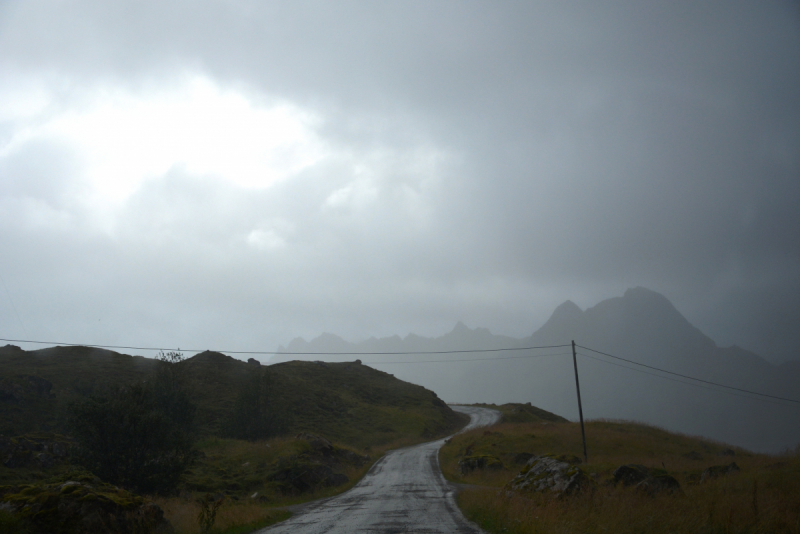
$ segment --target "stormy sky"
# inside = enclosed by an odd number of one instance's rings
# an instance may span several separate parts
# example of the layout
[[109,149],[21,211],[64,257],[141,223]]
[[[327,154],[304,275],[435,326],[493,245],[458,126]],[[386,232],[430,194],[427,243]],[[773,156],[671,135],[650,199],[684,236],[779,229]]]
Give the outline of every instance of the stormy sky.
[[639,285],[664,293],[687,318],[721,345],[739,344],[776,363],[800,356],[800,111],[800,10],[795,2],[444,2],[159,2],[3,2],[0,9],[0,337],[84,343],[228,350],[272,350],[296,337],[332,332],[351,340],[396,334],[442,335],[458,321],[516,337],[530,336],[566,298],[585,308]]

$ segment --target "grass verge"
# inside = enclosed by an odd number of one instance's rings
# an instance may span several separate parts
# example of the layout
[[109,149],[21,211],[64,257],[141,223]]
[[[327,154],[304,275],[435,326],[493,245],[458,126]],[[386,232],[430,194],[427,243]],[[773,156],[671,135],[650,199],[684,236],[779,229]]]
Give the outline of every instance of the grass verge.
[[[210,532],[221,534],[245,534],[271,525],[290,517],[291,513],[286,510],[269,506],[256,502],[227,502],[219,508],[214,526]],[[197,518],[200,512],[200,505],[194,500],[183,498],[162,498],[158,497],[153,500],[159,505],[177,533],[182,534],[201,534],[201,529]]]

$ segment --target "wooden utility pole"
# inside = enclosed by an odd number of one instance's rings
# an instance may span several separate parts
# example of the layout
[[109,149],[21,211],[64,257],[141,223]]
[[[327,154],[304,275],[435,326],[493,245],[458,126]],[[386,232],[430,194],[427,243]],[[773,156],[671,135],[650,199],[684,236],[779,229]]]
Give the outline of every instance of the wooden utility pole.
[[576,354],[576,347],[574,339],[572,342],[572,350],[576,384],[577,395],[581,428],[583,443],[584,463],[588,463],[585,434],[580,391],[578,373]]

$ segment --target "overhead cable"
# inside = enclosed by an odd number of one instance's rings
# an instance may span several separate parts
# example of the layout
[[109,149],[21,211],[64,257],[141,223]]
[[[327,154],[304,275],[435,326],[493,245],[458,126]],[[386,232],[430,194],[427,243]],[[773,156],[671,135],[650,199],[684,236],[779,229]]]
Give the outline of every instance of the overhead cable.
[[571,352],[562,352],[558,353],[538,354],[532,354],[521,356],[512,356],[504,357],[504,356],[489,358],[454,359],[442,360],[405,361],[386,362],[376,361],[365,361],[361,363],[372,365],[401,364],[435,363],[471,362],[476,361],[519,359],[526,359],[553,356],[560,356],[572,354]]
[[694,387],[705,389],[709,391],[728,394],[751,400],[755,400],[785,407],[790,405],[770,399],[757,396],[751,396],[732,391],[716,389],[700,383],[688,382],[667,376],[660,375],[655,373],[606,360],[584,353],[578,352],[577,354],[584,357],[603,363],[619,367],[640,373],[659,378]]
[[[444,354],[469,353],[486,353],[556,348],[568,347],[572,345],[564,344],[562,345],[555,345],[520,347],[487,349],[456,350],[436,351],[404,351],[370,352],[355,351],[343,352],[297,352],[275,351],[240,351],[220,350],[216,351],[227,354],[250,354],[273,355],[387,355]],[[20,343],[27,343],[96,348],[155,351],[202,352],[208,349],[175,349],[148,347],[120,346],[116,345],[82,344],[47,341],[17,340],[0,338],[0,341]]]
[[789,402],[800,404],[800,400],[791,399],[767,394],[727,385],[714,382],[678,373],[673,372],[617,356],[580,345],[575,344],[578,347],[605,356],[657,371],[702,383],[750,394]]

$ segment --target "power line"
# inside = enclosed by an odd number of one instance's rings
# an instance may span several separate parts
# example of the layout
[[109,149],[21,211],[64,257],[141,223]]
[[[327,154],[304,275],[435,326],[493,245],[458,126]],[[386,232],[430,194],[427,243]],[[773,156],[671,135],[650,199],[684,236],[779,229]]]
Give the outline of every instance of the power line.
[[[366,355],[370,356],[391,355],[414,355],[495,353],[513,351],[535,350],[570,347],[570,344],[504,348],[433,351],[399,351],[365,352],[356,351],[346,352],[292,352],[270,351],[238,351],[220,350],[219,352],[230,354],[301,356],[351,356]],[[798,400],[776,396],[718,383],[670,371],[617,356],[588,347],[575,344],[581,348],[608,357],[678,377],[709,385],[762,397],[799,404]],[[19,343],[26,343],[98,348],[152,351],[181,351],[181,349],[168,349],[161,347],[145,347],[91,344],[80,344],[50,341],[22,340],[0,338],[0,341]],[[449,363],[494,360],[527,359],[536,357],[557,356],[571,353],[545,354],[503,357],[437,360],[398,361],[394,362],[363,362],[374,365],[390,365],[428,363]],[[580,354],[605,363],[614,364],[585,354]],[[183,349],[187,352],[204,352],[197,349]],[[621,367],[641,372],[641,370],[615,364]],[[668,379],[667,377],[645,373]],[[674,380],[680,383],[688,383]]]
[[668,374],[695,381],[719,387],[764,397],[790,402],[800,404],[798,400],[781,397],[762,393],[731,386],[697,378],[648,365],[600,351],[580,345],[575,345],[581,348],[609,357],[643,367],[651,369]]
[[[556,345],[487,349],[456,350],[438,351],[401,351],[379,352],[303,352],[259,351],[240,351],[220,350],[216,352],[230,354],[250,354],[273,355],[326,355],[330,356],[339,355],[404,355],[427,354],[484,353],[544,349],[569,347],[565,345]],[[165,348],[124,346],[91,344],[82,344],[48,341],[18,340],[0,338],[0,341],[22,343],[45,344],[54,345],[97,348],[155,351],[181,351],[181,349],[171,349]],[[186,352],[202,352],[207,349],[182,349]]]
[[385,362],[375,361],[365,361],[361,363],[373,365],[398,364],[438,363],[470,362],[475,361],[485,361],[489,360],[493,361],[497,360],[520,359],[526,359],[553,356],[561,356],[571,354],[567,352],[562,352],[560,353],[538,354],[520,356],[516,356],[487,358],[458,359],[440,360],[408,361]]
[[790,406],[784,403],[756,396],[751,396],[745,395],[731,391],[717,389],[701,384],[684,381],[635,368],[605,360],[585,353],[578,353],[578,355],[603,363],[627,369],[632,371],[667,380],[682,384],[700,388],[715,392],[719,392],[751,400],[756,400],[780,406]]

